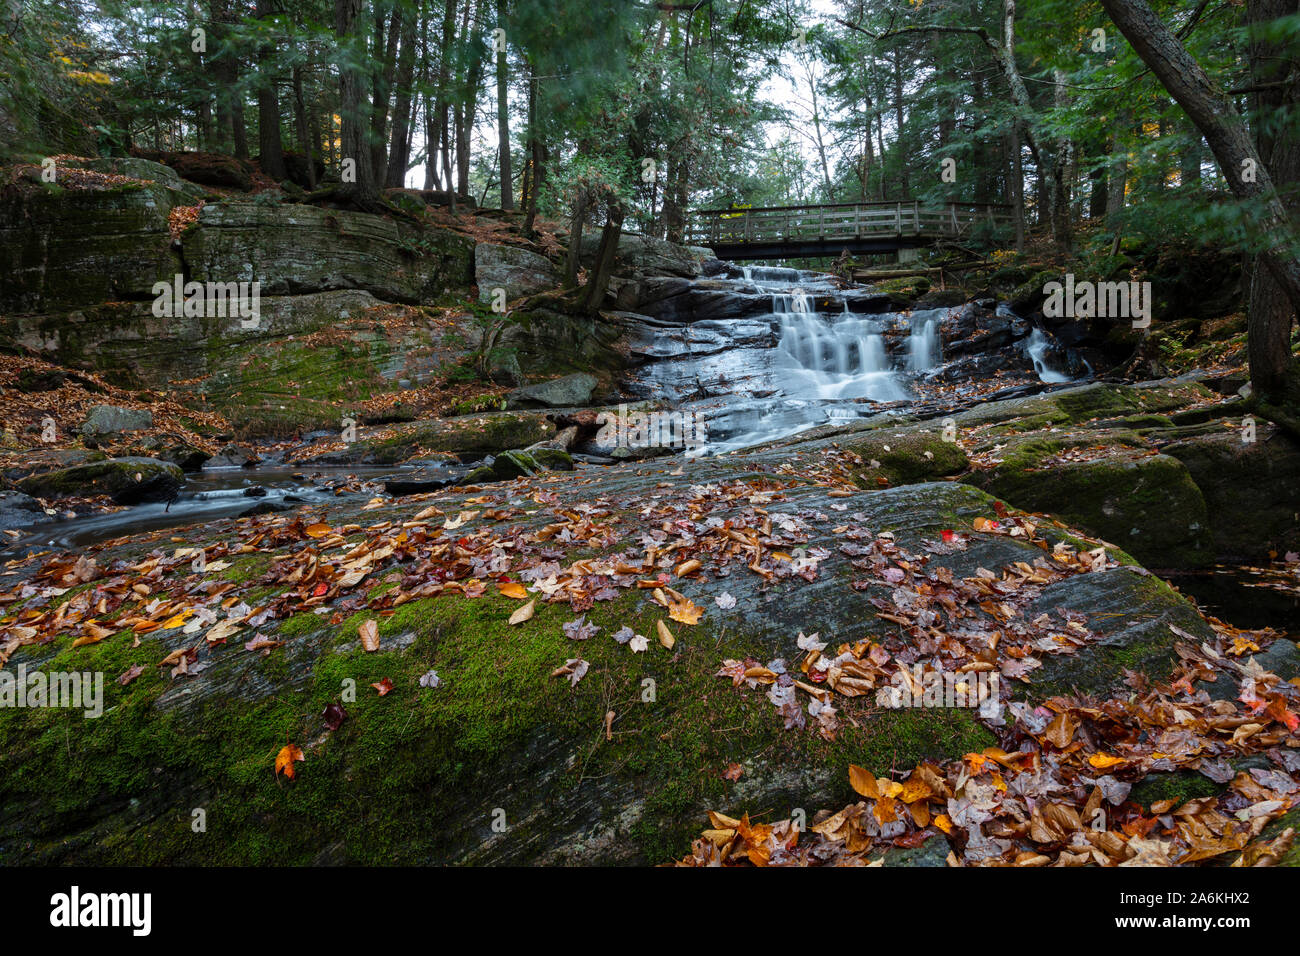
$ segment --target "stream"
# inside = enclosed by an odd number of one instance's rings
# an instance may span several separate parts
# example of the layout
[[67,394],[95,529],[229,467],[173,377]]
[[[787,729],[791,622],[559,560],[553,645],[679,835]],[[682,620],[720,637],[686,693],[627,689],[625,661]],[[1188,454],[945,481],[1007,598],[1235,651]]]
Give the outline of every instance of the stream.
[[[719,454],[769,442],[817,427],[891,411],[908,412],[926,398],[923,385],[962,377],[948,377],[960,362],[946,362],[941,326],[984,321],[1022,327],[1015,351],[1028,394],[1042,387],[1082,380],[1053,365],[1054,353],[1062,351],[1047,333],[1033,329],[1002,305],[990,310],[971,305],[900,312],[867,312],[880,306],[880,296],[866,287],[844,287],[830,275],[787,268],[749,266],[730,269],[735,277],[711,280],[709,288],[727,290],[746,305],[744,317],[652,324],[634,331],[633,352],[649,360],[623,383],[637,399],[660,399],[684,410],[704,412],[708,426],[707,442],[689,454]],[[755,314],[754,299],[766,297],[771,311]]]
[[22,535],[0,548],[0,559],[8,559],[38,550],[69,551],[125,535],[238,516],[261,505],[265,510],[289,510],[298,505],[324,501],[336,497],[335,486],[349,484],[353,478],[369,482],[411,470],[403,467],[302,468],[277,465],[265,465],[252,468],[214,468],[186,474],[186,483],[178,498],[170,503],[158,502],[144,503],[105,513],[58,519],[21,529]]
[[[947,382],[959,397],[962,388],[977,389],[992,367],[1019,377],[1006,393],[1028,394],[1086,379],[1092,371],[1041,329],[1031,327],[1000,302],[901,312],[877,311],[881,297],[868,287],[843,287],[829,275],[787,268],[732,265],[726,277],[707,281],[711,291],[740,304],[736,317],[646,321],[631,330],[632,351],[645,359],[621,384],[633,400],[656,399],[684,411],[702,411],[707,421],[707,441],[688,455],[717,455],[773,441],[816,427],[889,412],[908,413],[928,404],[927,387]],[[303,467],[269,463],[251,468],[213,468],[190,474],[180,495],[174,502],[142,504],[107,513],[57,519],[27,528],[0,549],[0,560],[43,550],[72,551],[120,536],[239,516],[254,508],[283,511],[343,495],[383,495],[382,479],[412,475],[415,466]],[[1257,627],[1300,616],[1300,598],[1252,586],[1250,576],[1221,570],[1167,575],[1181,590],[1212,613],[1240,627]],[[988,326],[1007,330],[1003,344],[991,350],[980,344]],[[970,399],[1004,396],[970,393]]]
[[[941,324],[972,306],[869,314],[859,310],[877,306],[882,297],[869,287],[843,287],[830,275],[788,268],[730,265],[727,278],[708,280],[709,289],[744,305],[745,317],[653,322],[632,330],[633,350],[647,359],[622,385],[634,399],[661,399],[684,411],[702,411],[707,421],[707,442],[689,454],[719,454],[779,439],[825,424],[847,421],[889,410],[901,412],[916,408],[920,382],[941,375],[946,367]],[[32,526],[0,548],[0,558],[11,558],[36,550],[73,550],[124,535],[237,516],[255,507],[278,511],[344,494],[383,494],[377,483],[362,491],[357,484],[412,473],[413,466],[308,468],[267,463],[253,468],[212,468],[188,475],[183,491],[174,502],[141,504],[108,513],[62,518]],[[1069,376],[1050,367],[1049,337],[1035,330],[1018,360],[1026,380],[1045,384],[1071,381]],[[1002,306],[986,314],[995,322],[1021,322]]]

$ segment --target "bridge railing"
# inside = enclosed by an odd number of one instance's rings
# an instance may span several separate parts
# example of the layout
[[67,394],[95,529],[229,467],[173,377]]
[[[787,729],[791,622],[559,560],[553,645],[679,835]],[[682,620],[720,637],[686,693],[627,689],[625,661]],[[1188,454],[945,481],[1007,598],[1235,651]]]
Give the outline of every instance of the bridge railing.
[[906,201],[698,210],[688,214],[686,236],[688,243],[701,245],[848,240],[856,238],[954,238],[963,236],[982,225],[1000,228],[1012,224],[1011,207],[997,204],[952,202],[943,204],[927,204],[917,201]]

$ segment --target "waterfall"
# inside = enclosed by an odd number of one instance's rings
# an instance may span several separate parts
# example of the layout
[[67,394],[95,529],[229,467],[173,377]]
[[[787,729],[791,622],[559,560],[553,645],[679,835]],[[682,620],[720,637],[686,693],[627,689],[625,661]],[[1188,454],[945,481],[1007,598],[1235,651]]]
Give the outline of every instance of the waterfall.
[[1052,342],[1048,335],[1038,328],[1033,328],[1026,345],[1026,350],[1041,381],[1045,383],[1062,383],[1072,381],[1069,376],[1052,369],[1047,360],[1047,353],[1052,346]]
[[933,368],[941,359],[941,344],[939,334],[938,323],[935,318],[929,317],[918,323],[913,321],[911,325],[907,351],[907,370],[918,372]]
[[879,325],[871,319],[849,312],[846,303],[842,314],[817,313],[815,298],[797,288],[787,293],[772,293],[772,308],[780,330],[777,364],[784,372],[779,381],[782,392],[790,397],[824,399],[868,398],[877,401],[894,401],[906,399],[908,395],[893,373]]

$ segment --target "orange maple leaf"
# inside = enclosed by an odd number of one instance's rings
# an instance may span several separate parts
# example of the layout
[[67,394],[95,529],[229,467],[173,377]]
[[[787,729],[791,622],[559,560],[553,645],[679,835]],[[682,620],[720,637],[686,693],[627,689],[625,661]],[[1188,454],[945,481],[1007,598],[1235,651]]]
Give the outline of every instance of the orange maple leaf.
[[304,761],[305,757],[301,749],[296,744],[286,744],[279,752],[275,760],[275,772],[278,776],[282,770],[287,778],[293,779],[295,775],[294,761]]

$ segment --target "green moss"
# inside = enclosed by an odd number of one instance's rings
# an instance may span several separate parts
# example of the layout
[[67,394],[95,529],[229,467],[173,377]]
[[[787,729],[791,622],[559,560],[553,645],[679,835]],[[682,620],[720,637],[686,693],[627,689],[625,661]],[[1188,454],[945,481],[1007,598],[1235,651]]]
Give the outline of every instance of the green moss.
[[453,405],[452,409],[453,415],[468,415],[488,411],[504,410],[506,406],[504,395],[488,394],[461,400]]
[[1225,788],[1202,774],[1186,771],[1165,773],[1151,773],[1136,783],[1130,793],[1130,799],[1146,809],[1155,803],[1165,800],[1175,800],[1175,806],[1180,806],[1188,800],[1217,795]]
[[908,484],[934,480],[959,473],[966,468],[968,461],[961,447],[954,442],[944,441],[939,431],[910,430],[871,434],[863,439],[855,439],[849,448],[863,458],[864,462],[879,462],[855,472],[854,478],[861,487],[878,488],[881,477],[892,485]]
[[1017,446],[1002,465],[992,470],[976,472],[961,478],[1029,512],[1048,512],[1085,531],[1118,544],[1148,564],[1161,568],[1195,566],[1206,560],[1208,518],[1205,501],[1183,463],[1163,455],[1134,457],[1124,449],[1116,449],[1110,456],[1090,461],[1050,464],[1033,471],[1033,463],[1055,443],[1048,441],[1036,441]]
[[379,440],[358,442],[356,447],[360,453],[369,453],[380,463],[393,463],[405,460],[424,450],[487,455],[525,447],[553,436],[555,428],[540,412],[494,412],[460,418],[424,421],[398,431],[393,436]]
[[237,583],[247,583],[263,576],[266,572],[270,565],[270,556],[263,554],[237,556],[230,564],[231,566],[219,572],[219,576],[223,579]]
[[300,637],[322,629],[327,626],[326,621],[319,615],[309,612],[300,612],[288,618],[277,627],[276,632],[277,637],[281,639],[287,639]]
[[[994,738],[966,712],[914,711],[871,714],[869,706],[849,707],[862,726],[847,725],[833,744],[808,731],[786,731],[762,692],[736,688],[714,676],[720,657],[760,653],[759,644],[742,636],[677,625],[677,657],[655,645],[638,655],[608,637],[624,623],[651,636],[662,612],[632,593],[587,612],[602,631],[582,645],[567,639],[559,625],[574,616],[568,607],[540,605],[532,622],[513,628],[505,620],[518,603],[495,596],[472,600],[449,596],[410,602],[381,620],[381,652],[367,653],[349,643],[368,611],[345,620],[323,651],[314,614],[297,614],[276,631],[288,644],[261,658],[233,646],[213,651],[275,679],[272,697],[226,696],[158,709],[158,698],[172,683],[154,667],[125,688],[112,684],[109,713],[96,722],[55,711],[0,714],[0,771],[6,775],[5,813],[23,809],[28,840],[10,849],[30,859],[164,863],[310,863],[332,845],[335,862],[381,863],[477,860],[493,808],[501,807],[512,826],[512,844],[525,845],[538,793],[515,794],[511,784],[526,779],[554,802],[606,784],[637,810],[626,835],[647,862],[662,862],[685,852],[706,808],[727,808],[731,785],[720,774],[731,761],[781,768],[829,767],[837,781],[830,796],[841,797],[850,762],[879,770],[986,747]],[[94,646],[61,652],[60,663],[119,668],[160,659],[156,645],[132,649],[129,633]],[[294,781],[276,777],[271,767],[278,749],[292,741],[307,752]],[[355,684],[356,696],[340,729],[325,735],[320,712]],[[575,655],[589,659],[592,669],[576,687],[549,673]],[[382,650],[385,636],[410,632],[415,640],[402,650]],[[79,832],[76,819],[93,805],[104,825]],[[207,811],[208,833],[192,833],[190,813],[197,806]],[[437,689],[421,688],[417,678],[432,667],[443,681]],[[557,747],[569,760],[545,759],[551,773],[538,775],[539,759]],[[85,838],[44,843],[42,834],[81,832]],[[613,740],[603,738],[605,711],[614,710]],[[370,685],[388,678],[394,689],[382,698]]]

